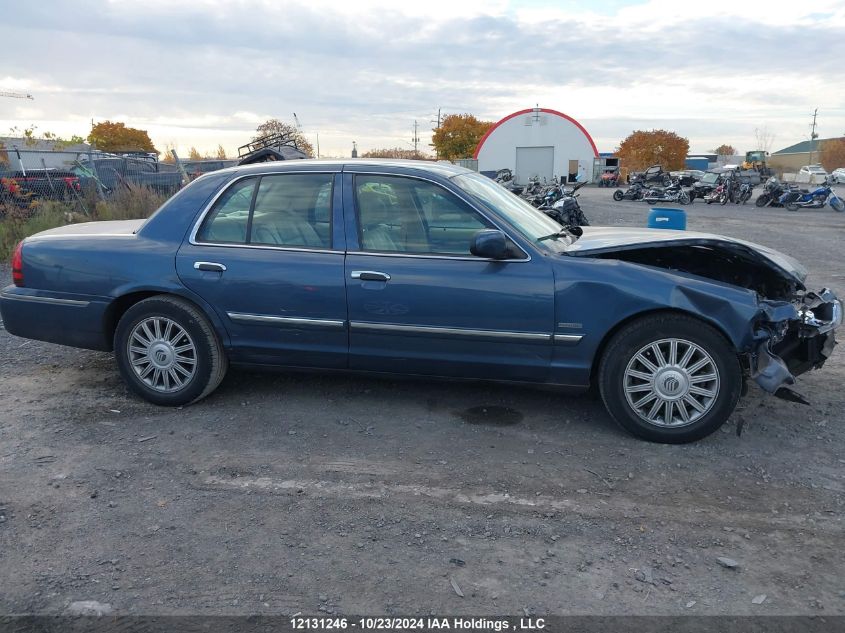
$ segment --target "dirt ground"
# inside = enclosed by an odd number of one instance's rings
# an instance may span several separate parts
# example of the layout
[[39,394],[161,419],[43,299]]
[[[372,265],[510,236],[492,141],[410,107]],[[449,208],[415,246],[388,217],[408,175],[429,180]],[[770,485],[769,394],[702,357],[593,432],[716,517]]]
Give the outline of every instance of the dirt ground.
[[[845,614],[845,411],[845,351],[838,349],[825,369],[802,376],[796,389],[813,403],[809,407],[777,400],[753,387],[723,430],[694,445],[668,446],[640,442],[619,430],[596,399],[561,395],[545,389],[488,384],[379,380],[357,376],[230,373],[217,393],[193,407],[175,410],[153,407],[127,394],[110,355],[17,339],[1,330],[0,349],[0,613],[60,613],[73,601],[96,600],[126,614],[342,613],[347,614]],[[796,256],[811,269],[811,287],[829,286],[845,296],[845,213],[708,206],[699,201],[687,207],[689,227],[753,240]],[[587,188],[580,199],[592,224],[644,225],[648,207],[641,203],[611,201],[611,190]],[[718,557],[734,559],[736,568],[721,566]]]

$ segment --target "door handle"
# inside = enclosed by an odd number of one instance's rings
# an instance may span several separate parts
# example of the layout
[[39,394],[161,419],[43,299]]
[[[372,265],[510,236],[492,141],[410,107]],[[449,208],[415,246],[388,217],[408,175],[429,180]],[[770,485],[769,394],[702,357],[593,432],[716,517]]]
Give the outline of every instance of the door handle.
[[387,273],[375,271],[351,271],[351,279],[359,279],[362,281],[381,281],[386,282],[390,280],[391,276]]
[[227,270],[226,266],[224,264],[213,262],[198,261],[194,263],[194,268],[201,271],[223,272]]

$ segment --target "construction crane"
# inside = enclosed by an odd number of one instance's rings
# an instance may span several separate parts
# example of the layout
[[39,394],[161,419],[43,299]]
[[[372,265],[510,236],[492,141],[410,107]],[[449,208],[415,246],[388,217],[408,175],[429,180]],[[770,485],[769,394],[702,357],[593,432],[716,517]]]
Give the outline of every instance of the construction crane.
[[34,100],[33,95],[29,94],[14,92],[10,91],[0,90],[0,97],[18,98]]
[[[304,135],[302,126],[295,112],[293,112],[293,116],[296,126],[296,127],[300,134]],[[316,136],[316,148],[317,158],[321,157],[320,156],[319,134],[317,131]]]

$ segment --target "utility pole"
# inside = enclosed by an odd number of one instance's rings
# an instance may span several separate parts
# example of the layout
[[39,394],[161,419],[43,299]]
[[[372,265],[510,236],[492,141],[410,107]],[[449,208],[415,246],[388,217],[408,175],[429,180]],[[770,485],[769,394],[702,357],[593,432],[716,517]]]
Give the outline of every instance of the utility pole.
[[809,160],[809,164],[812,165],[813,163],[813,155],[815,148],[815,142],[819,135],[815,131],[816,127],[816,123],[818,108],[815,108],[813,115],[813,121],[811,127],[810,152]]
[[[436,124],[436,126],[435,130],[439,130],[441,123],[441,108],[438,108]],[[435,153],[437,158],[439,159],[439,151],[438,153],[436,146],[435,149]],[[434,119],[430,122],[435,123]]]
[[418,145],[419,141],[418,132],[418,124],[417,120],[414,120],[414,128],[413,137],[412,141],[414,145],[414,150],[415,158],[418,154]]

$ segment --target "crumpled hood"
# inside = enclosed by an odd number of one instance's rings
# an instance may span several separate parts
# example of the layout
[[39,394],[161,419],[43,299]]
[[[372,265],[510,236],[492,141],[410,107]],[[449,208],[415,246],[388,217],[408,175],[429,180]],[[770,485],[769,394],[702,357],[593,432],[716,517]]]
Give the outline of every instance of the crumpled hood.
[[566,254],[573,256],[587,256],[653,247],[658,248],[665,248],[673,246],[713,246],[720,245],[738,249],[759,258],[802,285],[808,274],[806,268],[793,258],[780,252],[767,247],[743,240],[714,234],[677,230],[622,227],[589,227],[583,227],[583,235],[566,248]]

